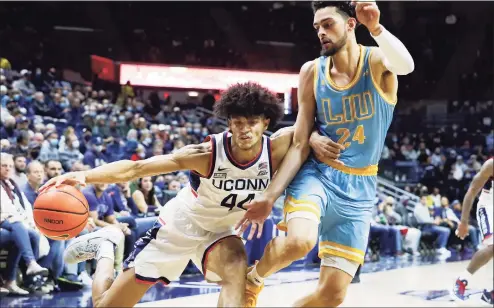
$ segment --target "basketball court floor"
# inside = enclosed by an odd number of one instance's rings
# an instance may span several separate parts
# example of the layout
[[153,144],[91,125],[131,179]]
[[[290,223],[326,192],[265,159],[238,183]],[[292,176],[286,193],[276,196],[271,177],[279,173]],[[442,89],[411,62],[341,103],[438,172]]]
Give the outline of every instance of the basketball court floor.
[[[351,284],[343,307],[456,307],[457,305],[450,299],[449,292],[456,274],[465,269],[468,261],[455,261],[460,258],[449,258],[449,262],[419,258],[397,259],[391,258],[365,264],[362,271],[360,284]],[[173,282],[167,287],[157,285],[150,289],[142,300],[136,307],[214,307],[217,301],[219,289],[217,285],[206,283],[201,275],[185,276],[179,281]],[[258,307],[290,307],[294,301],[314,289],[317,284],[318,267],[294,266],[273,276],[266,280],[266,286],[259,299]],[[5,297],[0,300],[0,307],[91,307],[91,296],[90,287],[81,291],[73,292],[66,292],[44,295],[32,295],[28,297]],[[493,285],[493,266],[491,262],[478,272],[470,283],[468,291],[471,295],[471,299],[465,304],[471,307],[481,307],[480,296],[484,288],[491,289]]]

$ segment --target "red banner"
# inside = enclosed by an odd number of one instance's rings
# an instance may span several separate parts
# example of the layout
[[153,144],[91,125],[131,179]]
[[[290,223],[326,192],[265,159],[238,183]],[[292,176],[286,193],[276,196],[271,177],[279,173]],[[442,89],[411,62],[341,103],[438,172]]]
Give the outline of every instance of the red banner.
[[91,66],[93,76],[94,74],[98,75],[98,78],[104,80],[115,82],[117,81],[115,66],[115,64],[113,60],[106,58],[94,55],[91,55]]

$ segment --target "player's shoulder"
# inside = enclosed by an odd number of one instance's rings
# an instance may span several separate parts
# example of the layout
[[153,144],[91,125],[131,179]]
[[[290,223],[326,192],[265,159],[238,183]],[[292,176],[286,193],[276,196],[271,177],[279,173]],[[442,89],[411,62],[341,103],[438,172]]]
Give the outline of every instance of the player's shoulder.
[[375,46],[363,46],[363,47],[368,49],[369,51],[369,55],[368,59],[369,63],[375,65],[377,64],[381,64],[382,66],[384,59],[384,55],[382,51],[379,47]]
[[310,60],[306,62],[302,65],[300,70],[300,74],[309,74],[314,72],[315,71],[316,63],[317,59],[313,59],[315,60]]

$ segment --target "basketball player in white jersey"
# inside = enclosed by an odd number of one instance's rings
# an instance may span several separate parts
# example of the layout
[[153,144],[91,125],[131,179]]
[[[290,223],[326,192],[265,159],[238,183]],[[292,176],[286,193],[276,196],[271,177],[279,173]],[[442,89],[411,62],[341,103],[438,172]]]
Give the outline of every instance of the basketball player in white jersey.
[[244,210],[243,206],[252,200],[267,187],[291,144],[293,128],[282,129],[269,138],[262,136],[266,129],[284,115],[282,107],[274,94],[254,82],[232,86],[224,92],[221,99],[215,106],[215,115],[229,119],[229,132],[209,136],[204,143],[185,147],[173,154],[158,156],[140,161],[121,161],[108,164],[85,172],[69,173],[53,179],[44,185],[43,189],[52,185],[69,184],[116,183],[183,170],[191,170],[189,185],[182,189],[177,196],[166,204],[153,228],[135,244],[135,249],[124,263],[124,272],[118,276],[114,283],[114,249],[119,246],[123,236],[120,231],[109,227],[78,238],[65,250],[65,262],[75,263],[94,258],[98,261],[93,286],[93,306],[98,307],[133,307],[151,286],[158,281],[166,284],[179,277],[191,259],[202,272],[208,281],[219,282],[222,288],[218,302],[219,306],[239,307],[244,306],[245,278],[247,266],[247,259],[242,240],[236,236],[233,226],[243,216]]
[[[461,219],[460,223],[456,232],[457,236],[463,239],[468,235],[469,218],[473,202],[478,193],[482,190],[477,205],[477,219],[481,232],[484,247],[475,253],[465,271],[457,277],[452,293],[454,299],[458,301],[463,301],[468,299],[468,295],[465,294],[466,288],[471,277],[475,273],[492,259],[494,254],[493,243],[493,213],[494,167],[493,158],[489,158],[483,165],[480,171],[475,175],[465,196],[463,201]],[[482,300],[492,305],[493,303],[492,296],[493,291],[483,290]],[[491,186],[489,190],[483,188],[491,178]]]

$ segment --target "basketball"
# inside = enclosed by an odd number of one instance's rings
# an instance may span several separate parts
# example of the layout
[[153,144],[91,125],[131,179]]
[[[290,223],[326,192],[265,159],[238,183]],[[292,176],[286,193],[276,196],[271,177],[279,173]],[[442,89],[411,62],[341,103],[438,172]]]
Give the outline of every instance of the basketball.
[[62,185],[56,188],[52,186],[39,195],[35,200],[33,213],[35,224],[45,236],[54,240],[67,240],[75,237],[83,230],[86,225],[89,215],[89,210],[88,203],[83,194],[78,190],[72,186],[68,185]]

